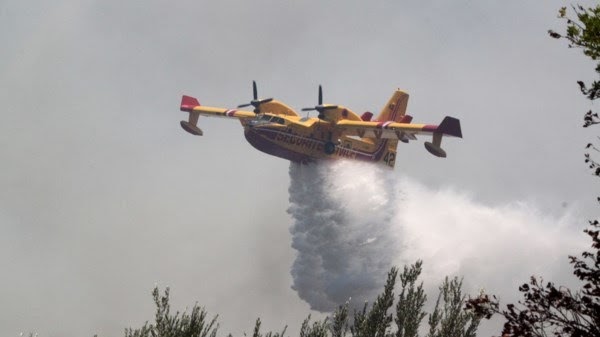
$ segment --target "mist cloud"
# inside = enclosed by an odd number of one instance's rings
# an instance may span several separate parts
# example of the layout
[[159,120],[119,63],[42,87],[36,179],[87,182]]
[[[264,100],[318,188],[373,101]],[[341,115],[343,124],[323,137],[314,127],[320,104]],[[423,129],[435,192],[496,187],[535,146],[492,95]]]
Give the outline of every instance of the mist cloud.
[[329,311],[352,296],[355,303],[361,303],[374,295],[397,254],[397,240],[393,237],[392,218],[394,214],[396,197],[383,171],[375,170],[354,176],[341,164],[327,165],[329,164],[303,166],[292,163],[290,167],[290,206],[288,210],[294,221],[290,229],[292,236],[292,247],[299,252],[292,266],[293,285],[300,297],[309,303],[314,310]]
[[304,166],[290,164],[290,206],[288,211],[294,220],[290,229],[297,256],[291,269],[294,290],[316,311],[330,311],[350,298],[352,306],[360,306],[367,300],[372,301],[381,290],[387,273],[392,266],[412,263],[418,259],[424,259],[423,277],[431,291],[447,274],[464,276],[467,289],[471,294],[483,288],[508,300],[513,300],[517,285],[527,280],[530,275],[541,275],[561,282],[570,282],[566,255],[579,253],[585,245],[584,237],[573,225],[582,222],[574,218],[566,208],[559,217],[543,214],[531,203],[519,202],[514,204],[490,206],[474,201],[467,193],[449,189],[430,189],[408,177],[400,177],[393,171],[365,163],[333,162]]

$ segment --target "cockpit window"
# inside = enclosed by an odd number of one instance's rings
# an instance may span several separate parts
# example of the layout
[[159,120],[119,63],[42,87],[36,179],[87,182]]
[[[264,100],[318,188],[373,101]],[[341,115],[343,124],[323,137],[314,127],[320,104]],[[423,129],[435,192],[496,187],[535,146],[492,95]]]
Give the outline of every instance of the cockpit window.
[[264,115],[262,115],[260,116],[256,119],[265,123],[269,122],[271,123],[275,123],[283,125],[285,125],[285,120],[282,118],[274,116]]

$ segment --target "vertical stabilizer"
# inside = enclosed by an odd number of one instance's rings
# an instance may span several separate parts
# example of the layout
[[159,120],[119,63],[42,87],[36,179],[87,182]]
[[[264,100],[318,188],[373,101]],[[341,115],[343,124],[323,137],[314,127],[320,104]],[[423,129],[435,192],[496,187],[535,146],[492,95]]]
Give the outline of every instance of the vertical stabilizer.
[[406,111],[409,95],[406,93],[398,89],[394,93],[382,110],[380,114],[377,116],[376,120],[380,122],[391,121],[402,122]]
[[[412,116],[405,115],[407,107],[409,95],[406,93],[398,89],[393,94],[389,100],[375,120],[378,122],[384,122],[391,121],[403,123],[408,123],[412,120]],[[392,168],[395,166],[397,146],[398,144],[398,139],[373,139],[375,142],[375,146],[384,148],[383,154],[378,161],[379,162],[387,166]]]

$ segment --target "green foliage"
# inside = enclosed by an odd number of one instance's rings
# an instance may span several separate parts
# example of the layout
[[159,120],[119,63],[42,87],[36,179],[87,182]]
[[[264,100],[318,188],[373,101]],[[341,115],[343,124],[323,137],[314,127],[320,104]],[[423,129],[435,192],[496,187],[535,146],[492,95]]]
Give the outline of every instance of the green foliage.
[[328,323],[328,319],[321,321],[317,321],[313,322],[312,327],[310,324],[310,320],[311,316],[309,315],[303,322],[300,331],[300,337],[324,337],[328,336],[328,330],[329,332]]
[[[582,50],[584,54],[594,61],[600,60],[600,5],[590,8],[586,8],[579,6],[572,6],[572,11],[574,12],[576,19],[567,15],[567,7],[560,8],[558,16],[561,20],[566,20],[567,26],[564,35],[551,30],[547,31],[551,37],[559,39],[562,38],[567,39],[569,48],[578,48]],[[594,81],[589,88],[580,80],[578,83],[583,94],[590,100],[594,100],[600,97],[600,81]],[[595,69],[596,73],[600,75],[600,63],[598,63]]]
[[467,297],[462,294],[462,281],[455,277],[450,281],[447,277],[440,288],[440,292],[434,310],[428,319],[430,329],[427,337],[474,337],[482,316],[477,315],[473,312],[463,310],[463,305]]
[[[421,322],[428,315],[423,310],[427,297],[424,292],[422,283],[417,285],[417,281],[421,273],[422,262],[418,261],[409,267],[405,267],[400,277],[401,287],[394,318],[389,312],[394,303],[394,286],[399,273],[395,267],[390,271],[383,292],[372,305],[370,310],[366,310],[369,305],[365,304],[362,310],[354,313],[354,323],[350,331],[354,337],[364,336],[399,337],[418,337]],[[462,282],[455,278],[449,281],[447,277],[441,287],[434,311],[429,316],[429,332],[428,337],[474,337],[481,320],[480,316],[472,310],[468,310],[464,307],[466,296],[462,294]],[[396,322],[396,332],[391,331],[392,320]]]
[[[255,325],[253,333],[253,337],[263,337],[263,336],[260,332],[261,322],[260,318],[258,318],[255,323]],[[281,333],[275,333],[269,332],[264,335],[264,337],[283,337],[287,328],[287,326],[286,326]]]
[[393,306],[394,298],[393,290],[395,285],[398,271],[396,268],[392,268],[388,275],[386,284],[385,284],[383,293],[379,295],[369,311],[367,311],[367,303],[365,303],[362,311],[355,312],[354,319],[354,323],[351,329],[352,335],[356,337],[369,337],[386,336],[393,320],[392,314],[388,314],[389,309]]
[[[548,31],[551,37],[559,39],[563,38],[569,41],[568,48],[580,48],[586,56],[597,63],[595,70],[596,74],[600,76],[600,34],[600,4],[595,7],[587,8],[579,5],[571,7],[576,19],[567,15],[567,8],[563,7],[559,9],[558,17],[567,23],[565,35],[562,35],[551,30]],[[590,100],[594,100],[600,97],[600,81],[597,80],[592,82],[589,87],[582,81],[577,82],[583,95]],[[598,161],[593,159],[592,153],[588,151],[585,154],[585,161],[594,176],[600,177],[600,165]],[[593,125],[600,124],[600,119],[598,114],[591,111],[585,113],[583,127],[588,127]],[[590,142],[585,148],[598,152],[598,149]]]
[[418,261],[410,267],[405,266],[403,272],[400,277],[402,287],[396,307],[396,318],[395,320],[397,327],[396,337],[417,337],[419,327],[426,314],[423,309],[426,299],[423,288],[422,282],[415,288],[415,284],[422,270],[422,261]]
[[600,176],[600,163],[595,160],[594,160],[589,151],[593,151],[597,153],[600,152],[600,151],[594,144],[590,143],[588,143],[586,147],[587,152],[584,155],[586,164],[595,176]]
[[154,301],[156,305],[155,324],[148,324],[148,321],[139,329],[133,330],[130,328],[125,330],[125,337],[215,337],[218,329],[217,316],[207,321],[207,313],[204,308],[200,308],[196,303],[189,314],[185,312],[181,314],[177,311],[173,316],[170,312],[169,295],[169,288],[166,288],[164,295],[161,297],[157,286],[152,293]]
[[349,329],[348,322],[348,307],[349,303],[347,302],[343,305],[339,306],[337,310],[333,313],[332,317],[332,321],[330,325],[330,331],[332,337],[341,337],[346,335]]
[[[422,261],[417,261],[413,266],[405,267],[400,275],[401,289],[395,311],[392,309],[395,297],[394,290],[398,276],[398,268],[392,268],[388,274],[386,283],[383,290],[370,307],[366,302],[361,310],[355,311],[352,323],[350,323],[348,302],[338,307],[332,315],[324,320],[311,322],[311,315],[304,320],[299,333],[300,337],[345,337],[349,333],[354,337],[418,337],[420,325],[426,314],[423,310],[426,299],[422,283],[416,284],[422,269]],[[134,330],[130,328],[125,330],[125,337],[216,337],[218,327],[217,316],[208,321],[206,310],[195,305],[190,314],[177,312],[173,315],[170,311],[169,296],[169,288],[166,289],[164,295],[160,296],[158,288],[155,288],[152,293],[156,307],[155,323],[150,325],[147,321],[141,328]],[[462,311],[465,298],[461,290],[462,282],[455,278],[451,281],[446,280],[440,287],[440,294],[434,311],[430,316],[429,321],[431,325],[429,337],[469,337],[474,335],[479,323],[472,311]],[[279,333],[267,332],[264,336],[261,332],[261,319],[256,319],[252,337],[285,337],[286,327]],[[395,320],[398,330],[392,331],[392,324]]]
[[[421,322],[428,315],[423,310],[426,299],[422,283],[416,284],[422,270],[422,262],[418,261],[409,267],[405,267],[400,275],[401,289],[395,309],[395,317],[389,312],[393,305],[394,299],[393,291],[398,274],[398,270],[394,267],[389,273],[383,293],[379,295],[369,311],[367,302],[362,310],[355,312],[353,325],[350,330],[353,337],[365,336],[400,337],[418,337]],[[474,336],[482,318],[472,310],[464,308],[466,296],[462,294],[462,282],[455,278],[450,282],[447,278],[440,287],[440,293],[434,310],[429,316],[430,329],[428,336],[433,337],[469,337]],[[394,320],[396,324],[396,332],[392,331],[391,324]],[[332,336],[344,336],[338,334]]]

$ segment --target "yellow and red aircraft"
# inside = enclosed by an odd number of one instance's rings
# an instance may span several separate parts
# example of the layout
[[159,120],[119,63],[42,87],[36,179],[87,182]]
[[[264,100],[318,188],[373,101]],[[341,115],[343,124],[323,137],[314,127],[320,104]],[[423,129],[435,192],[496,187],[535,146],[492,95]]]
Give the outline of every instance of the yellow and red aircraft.
[[197,126],[199,115],[232,118],[238,119],[244,128],[245,137],[251,145],[262,152],[296,162],[305,163],[325,159],[352,159],[375,162],[394,167],[396,160],[396,152],[398,141],[405,143],[416,139],[416,135],[432,135],[432,142],[425,142],[426,149],[432,154],[439,157],[446,157],[446,153],[441,147],[442,136],[463,138],[459,120],[452,117],[445,117],[439,125],[411,124],[412,116],[405,114],[409,95],[401,90],[396,90],[375,120],[371,112],[365,112],[360,116],[349,109],[340,105],[323,104],[322,89],[319,85],[318,103],[315,107],[305,108],[301,111],[318,111],[318,117],[301,116],[288,106],[272,98],[258,99],[256,82],[253,82],[253,100],[236,108],[254,107],[253,111],[202,106],[196,98],[183,95],[180,110],[189,113],[189,120],[180,122],[183,129],[192,134],[200,136],[204,132]]

